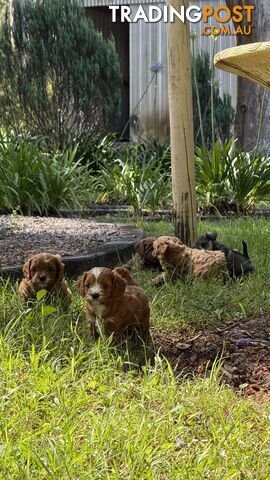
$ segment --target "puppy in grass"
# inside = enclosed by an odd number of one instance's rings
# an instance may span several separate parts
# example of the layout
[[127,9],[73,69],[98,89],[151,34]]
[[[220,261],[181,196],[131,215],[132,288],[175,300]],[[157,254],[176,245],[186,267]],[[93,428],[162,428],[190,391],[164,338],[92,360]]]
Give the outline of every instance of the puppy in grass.
[[185,245],[176,237],[163,236],[156,239],[153,244],[153,255],[158,258],[164,272],[152,281],[157,285],[167,281],[174,277],[186,278],[186,277],[190,276],[194,278],[202,278],[206,280],[214,280],[218,278],[228,278],[228,272],[224,253],[220,251],[208,251],[190,248]]
[[225,256],[229,273],[232,278],[238,278],[242,276],[247,276],[254,272],[254,268],[251,262],[248,252],[247,243],[244,241],[242,241],[243,249],[243,253],[235,249],[228,247],[221,243],[217,239],[217,232],[208,232],[204,235],[200,236],[197,240],[195,244],[195,248],[199,249],[203,249],[213,251],[222,251]]
[[98,339],[100,332],[108,336],[113,335],[114,342],[118,340],[125,332],[132,330],[136,330],[146,338],[148,338],[149,332],[149,326],[150,310],[148,301],[142,289],[138,286],[133,278],[125,268],[120,267],[113,270],[109,268],[101,267],[96,267],[86,272],[77,281],[78,288],[81,295],[86,301],[86,312],[90,334],[93,339]]
[[64,277],[64,265],[61,260],[61,256],[48,253],[40,253],[32,256],[23,266],[23,273],[24,277],[19,286],[19,293],[22,298],[26,300],[31,299],[35,299],[38,291],[45,290],[53,297],[60,299],[66,307],[71,303],[71,292]]
[[158,269],[161,272],[161,267],[159,262],[157,258],[153,256],[153,244],[157,237],[146,237],[138,242],[134,247],[135,253],[132,259],[128,261],[124,267],[129,269],[133,267],[140,269],[143,267]]

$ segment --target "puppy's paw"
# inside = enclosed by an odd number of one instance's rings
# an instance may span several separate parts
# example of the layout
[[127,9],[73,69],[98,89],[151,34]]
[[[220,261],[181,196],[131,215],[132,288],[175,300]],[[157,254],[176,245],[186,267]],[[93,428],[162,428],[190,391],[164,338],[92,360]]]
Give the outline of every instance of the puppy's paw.
[[20,284],[19,287],[19,293],[20,297],[24,299],[31,298],[35,298],[36,294],[36,293],[33,287],[28,282],[23,280]]
[[144,262],[143,258],[137,253],[133,256],[132,260],[133,264],[133,267],[138,270],[141,270],[143,268]]
[[163,273],[159,275],[153,279],[152,278],[152,283],[157,286],[164,284],[166,282],[166,278],[164,274],[165,273]]

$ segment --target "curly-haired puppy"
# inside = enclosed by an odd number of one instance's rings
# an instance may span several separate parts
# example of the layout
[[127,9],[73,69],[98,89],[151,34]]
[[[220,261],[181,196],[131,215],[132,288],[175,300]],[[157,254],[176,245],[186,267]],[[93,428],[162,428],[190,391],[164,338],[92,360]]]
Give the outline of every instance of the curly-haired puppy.
[[61,261],[61,256],[48,253],[40,253],[31,257],[23,266],[23,273],[24,277],[19,286],[19,292],[22,297],[26,299],[35,298],[38,291],[44,289],[52,295],[58,298],[68,304],[71,302],[71,292],[68,287],[67,283],[64,278],[64,265]]
[[243,253],[235,249],[231,249],[218,241],[216,232],[209,232],[199,237],[195,244],[195,248],[208,250],[215,251],[222,251],[225,255],[228,269],[229,273],[232,278],[236,278],[240,277],[244,275],[248,275],[254,272],[254,268],[251,262],[248,252],[247,243],[244,241],[242,241],[243,249]]
[[149,324],[150,310],[148,301],[143,291],[136,283],[125,269],[121,267],[115,270],[103,267],[96,267],[85,273],[78,279],[78,288],[80,293],[86,300],[86,313],[91,336],[95,339],[98,338],[100,331],[109,336],[113,334],[114,341],[123,335],[127,330],[134,329],[138,329],[143,334],[147,335],[149,332]]
[[158,284],[171,278],[174,276],[184,278],[188,276],[199,277],[204,279],[223,278],[228,275],[225,256],[223,252],[216,252],[193,249],[186,246],[176,237],[170,237],[164,236],[154,240],[154,246],[153,255],[158,258],[164,272],[154,280],[154,283]]
[[129,271],[124,267],[115,267],[113,270],[113,272],[118,274],[119,275],[126,281],[127,285],[131,285],[139,287],[139,286],[135,280],[131,275]]
[[127,268],[135,267],[139,269],[143,267],[153,268],[156,269],[161,270],[160,264],[157,258],[153,256],[153,243],[157,237],[146,237],[137,243],[134,248],[135,250],[135,256],[124,266]]

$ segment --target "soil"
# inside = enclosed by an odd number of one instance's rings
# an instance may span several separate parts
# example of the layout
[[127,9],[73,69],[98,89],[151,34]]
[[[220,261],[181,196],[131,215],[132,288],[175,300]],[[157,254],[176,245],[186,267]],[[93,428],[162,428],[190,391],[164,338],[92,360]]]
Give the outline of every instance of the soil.
[[98,248],[105,244],[119,239],[120,229],[118,225],[110,223],[101,223],[86,219],[43,217],[27,217],[16,215],[0,215],[0,267],[20,265],[24,263],[26,259],[35,254],[41,252],[46,252],[68,256],[90,254]]
[[153,338],[154,344],[161,354],[167,357],[177,373],[185,375],[194,375],[205,376],[209,373],[214,362],[221,358],[221,375],[226,384],[239,390],[246,396],[262,393],[270,395],[270,317],[256,319],[251,319],[240,323],[220,324],[214,329],[197,333],[188,327],[181,327],[178,332],[153,332]]

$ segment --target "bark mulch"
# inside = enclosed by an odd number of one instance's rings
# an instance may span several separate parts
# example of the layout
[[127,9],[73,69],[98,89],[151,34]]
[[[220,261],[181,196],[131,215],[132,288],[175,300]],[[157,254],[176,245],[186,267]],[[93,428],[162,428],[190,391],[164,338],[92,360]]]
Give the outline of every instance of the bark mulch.
[[181,327],[178,332],[153,332],[153,340],[156,348],[159,349],[160,353],[168,358],[177,373],[192,375],[208,375],[213,364],[217,359],[221,359],[221,374],[224,382],[242,392],[247,396],[259,393],[270,394],[270,317],[256,319],[250,319],[241,323],[219,324],[217,328],[200,332],[193,331],[188,327]]

